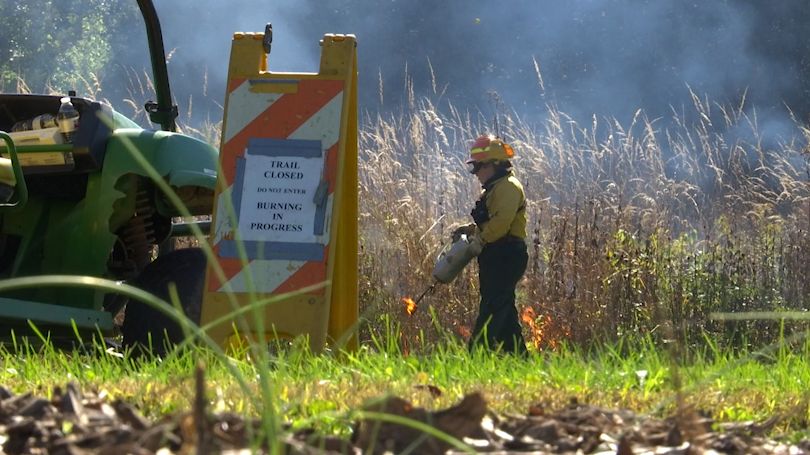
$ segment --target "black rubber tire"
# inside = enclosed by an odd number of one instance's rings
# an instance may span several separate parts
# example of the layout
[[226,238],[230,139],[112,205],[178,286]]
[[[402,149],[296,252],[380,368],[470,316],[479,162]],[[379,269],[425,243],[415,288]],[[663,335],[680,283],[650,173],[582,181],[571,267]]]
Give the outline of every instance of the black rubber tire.
[[[161,256],[147,266],[132,284],[170,303],[169,284],[175,283],[180,303],[187,317],[195,324],[199,324],[201,312],[205,278],[206,258],[202,250],[198,248],[189,248],[173,251]],[[139,353],[150,353],[154,355],[163,355],[175,345],[182,341],[185,335],[181,326],[170,317],[146,303],[131,299],[127,304],[122,329],[124,347],[132,348]]]

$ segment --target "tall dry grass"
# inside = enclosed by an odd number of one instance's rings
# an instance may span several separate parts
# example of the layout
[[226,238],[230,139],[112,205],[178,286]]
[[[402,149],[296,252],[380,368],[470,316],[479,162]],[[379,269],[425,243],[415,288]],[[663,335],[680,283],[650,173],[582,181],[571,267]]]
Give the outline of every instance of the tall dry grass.
[[[499,117],[500,134],[516,148],[515,168],[528,196],[530,264],[517,296],[527,336],[541,349],[563,342],[583,343],[652,333],[661,341],[675,340],[699,345],[703,334],[732,345],[768,343],[781,335],[781,325],[770,321],[722,323],[708,319],[711,312],[793,309],[803,310],[808,306],[810,194],[807,148],[810,133],[805,126],[793,123],[791,134],[778,140],[767,134],[744,106],[718,106],[693,94],[691,111],[662,120],[650,120],[640,110],[628,125],[596,117],[584,126],[550,105],[543,120],[527,120],[505,111]],[[446,105],[439,109],[429,97],[419,97],[409,91],[407,105],[397,114],[366,116],[361,123],[360,152],[361,306],[372,330],[391,318],[399,323],[405,348],[428,345],[449,330],[463,337],[475,318],[478,297],[474,263],[457,281],[427,296],[414,317],[405,316],[399,298],[418,295],[430,284],[433,261],[456,224],[470,221],[468,213],[480,190],[475,179],[462,170],[468,141],[493,127],[488,118]],[[787,331],[804,330],[802,323],[787,323]]]

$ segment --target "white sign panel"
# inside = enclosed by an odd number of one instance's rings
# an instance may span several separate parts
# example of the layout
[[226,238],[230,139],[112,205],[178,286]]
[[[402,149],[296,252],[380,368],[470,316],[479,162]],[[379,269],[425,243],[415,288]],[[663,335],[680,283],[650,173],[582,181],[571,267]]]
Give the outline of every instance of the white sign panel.
[[321,178],[324,163],[322,157],[312,158],[307,157],[252,155],[246,152],[239,221],[239,230],[243,240],[247,241],[315,243],[318,239],[315,234],[316,205],[312,200]]

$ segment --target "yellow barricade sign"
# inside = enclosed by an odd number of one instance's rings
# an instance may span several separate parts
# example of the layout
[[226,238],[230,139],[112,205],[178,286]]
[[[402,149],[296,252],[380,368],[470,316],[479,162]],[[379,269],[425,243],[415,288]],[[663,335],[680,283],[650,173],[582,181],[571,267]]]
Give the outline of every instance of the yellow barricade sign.
[[201,322],[211,337],[223,346],[240,341],[267,342],[275,338],[308,337],[311,347],[317,351],[328,342],[351,348],[355,346],[358,315],[357,260],[357,98],[356,41],[353,35],[325,35],[322,41],[319,73],[283,73],[268,71],[261,33],[238,33],[233,36],[220,153],[220,165],[210,241],[217,260],[208,267]]

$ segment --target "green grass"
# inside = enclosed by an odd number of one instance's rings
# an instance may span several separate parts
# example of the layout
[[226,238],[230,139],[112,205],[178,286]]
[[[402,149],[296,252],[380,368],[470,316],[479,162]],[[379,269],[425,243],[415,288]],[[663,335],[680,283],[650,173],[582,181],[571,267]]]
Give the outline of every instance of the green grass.
[[[35,348],[22,344],[0,349],[0,383],[19,393],[30,391],[47,396],[54,387],[76,380],[84,390],[102,393],[110,399],[123,398],[152,418],[191,409],[195,365],[200,361],[206,366],[206,392],[212,411],[231,411],[250,416],[273,414],[281,421],[346,436],[349,432],[354,414],[368,400],[391,393],[431,410],[455,404],[465,393],[481,390],[496,413],[525,413],[530,406],[539,404],[548,410],[558,409],[575,397],[578,401],[612,408],[621,407],[658,416],[673,415],[680,404],[708,412],[719,421],[764,420],[775,415],[782,417],[774,434],[799,434],[806,430],[810,397],[810,343],[804,341],[794,350],[780,348],[764,353],[727,353],[715,351],[696,352],[688,363],[678,366],[667,352],[646,341],[628,348],[619,344],[585,352],[564,347],[556,352],[535,353],[527,359],[482,352],[470,353],[459,343],[450,340],[429,354],[404,356],[395,348],[369,343],[356,352],[313,354],[300,346],[280,351],[265,365],[255,363],[248,354],[227,358],[199,347],[161,360],[136,360],[96,348],[94,352],[62,351],[47,347]],[[273,410],[263,409],[258,376],[267,377]],[[418,385],[432,385],[442,390],[442,396],[434,397]],[[679,391],[675,386],[675,372],[682,385]]]

